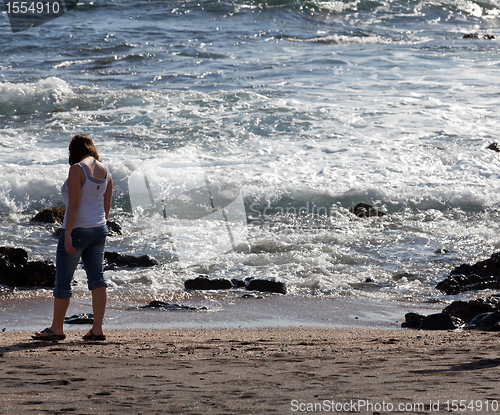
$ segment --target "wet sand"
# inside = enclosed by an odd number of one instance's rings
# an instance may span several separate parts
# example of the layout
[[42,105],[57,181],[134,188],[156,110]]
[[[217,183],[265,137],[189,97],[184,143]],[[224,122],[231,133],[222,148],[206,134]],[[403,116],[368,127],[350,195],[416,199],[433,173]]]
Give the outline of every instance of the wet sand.
[[[370,299],[338,297],[312,297],[285,295],[271,295],[258,293],[255,298],[225,297],[214,295],[210,298],[172,299],[167,302],[196,307],[200,311],[167,311],[139,308],[148,304],[150,298],[143,301],[119,301],[111,298],[106,311],[105,326],[109,329],[193,329],[244,328],[248,329],[305,327],[318,328],[340,328],[344,327],[363,328],[399,328],[407,312],[411,311],[426,314],[441,312],[444,304],[420,304],[408,302],[397,303]],[[53,298],[49,292],[45,295],[34,298],[15,297],[8,299],[0,297],[0,330],[13,331],[37,331],[51,324]],[[71,302],[67,315],[86,313],[92,313],[91,297],[74,297]],[[76,326],[68,326],[69,330],[80,329]]]
[[[500,370],[500,338],[498,333],[472,332],[428,332],[399,329],[346,328],[194,329],[107,330],[108,339],[103,342],[82,342],[81,337],[88,328],[68,330],[66,340],[57,343],[32,341],[29,332],[0,332],[0,402],[0,413],[11,414],[26,413],[125,414],[251,414],[274,413],[280,414],[321,412],[328,413],[409,414],[498,413]],[[462,410],[460,405],[467,405],[468,409]]]

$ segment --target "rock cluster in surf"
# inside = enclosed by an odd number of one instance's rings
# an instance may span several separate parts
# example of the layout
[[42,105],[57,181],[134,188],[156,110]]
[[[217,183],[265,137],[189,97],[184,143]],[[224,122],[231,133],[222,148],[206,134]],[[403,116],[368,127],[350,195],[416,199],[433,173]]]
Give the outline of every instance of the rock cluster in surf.
[[405,316],[405,322],[402,323],[402,327],[419,329],[424,330],[452,330],[461,328],[468,329],[474,329],[488,331],[500,331],[500,295],[493,295],[485,298],[479,298],[468,301],[455,301],[450,304],[440,313],[432,314],[427,316],[415,313],[407,313]]
[[184,285],[186,290],[216,290],[238,288],[244,288],[249,291],[272,292],[272,293],[287,294],[287,289],[285,283],[280,281],[260,279],[239,280],[237,279],[230,280],[219,278],[221,279],[210,279],[203,275],[201,275],[196,278],[186,280]]
[[[488,331],[500,331],[500,295],[492,295],[485,298],[479,298],[468,301],[454,301],[440,313],[427,316],[415,313],[407,313],[401,327],[429,330],[445,330],[461,328],[470,329],[478,329]],[[464,263],[454,268],[446,278],[437,284],[436,288],[448,295],[454,295],[464,292],[491,289],[495,290],[500,288],[500,253],[495,253],[489,258],[473,264]]]
[[436,288],[449,295],[457,294],[465,291],[491,289],[500,289],[500,253],[495,253],[490,258],[476,263],[472,265],[465,263],[453,269],[447,278],[437,284]]

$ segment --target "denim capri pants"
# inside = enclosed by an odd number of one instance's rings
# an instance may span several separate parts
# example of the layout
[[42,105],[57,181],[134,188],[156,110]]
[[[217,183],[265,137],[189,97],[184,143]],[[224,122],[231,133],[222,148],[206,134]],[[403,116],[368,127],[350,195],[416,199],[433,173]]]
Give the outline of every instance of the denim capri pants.
[[65,242],[65,234],[64,230],[60,233],[56,254],[56,268],[55,287],[53,293],[54,297],[64,299],[72,297],[72,282],[73,276],[81,257],[87,276],[89,291],[103,286],[107,287],[103,272],[104,250],[106,236],[109,232],[106,226],[92,228],[74,228],[71,234],[73,247],[77,250],[73,255],[67,253],[64,246]]

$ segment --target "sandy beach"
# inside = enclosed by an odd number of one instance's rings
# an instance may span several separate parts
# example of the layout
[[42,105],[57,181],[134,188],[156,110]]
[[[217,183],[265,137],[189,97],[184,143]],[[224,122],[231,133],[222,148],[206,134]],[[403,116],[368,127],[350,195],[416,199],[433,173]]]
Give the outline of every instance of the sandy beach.
[[498,413],[499,351],[499,334],[475,331],[435,332],[395,329],[350,328],[200,329],[108,330],[105,342],[82,342],[81,337],[86,331],[82,329],[68,331],[66,340],[59,342],[31,341],[29,332],[4,332],[0,334],[1,400],[0,414],[29,413],[126,414],[250,414],[273,413],[279,414],[312,412],[385,414],[390,413],[424,414],[475,413]]

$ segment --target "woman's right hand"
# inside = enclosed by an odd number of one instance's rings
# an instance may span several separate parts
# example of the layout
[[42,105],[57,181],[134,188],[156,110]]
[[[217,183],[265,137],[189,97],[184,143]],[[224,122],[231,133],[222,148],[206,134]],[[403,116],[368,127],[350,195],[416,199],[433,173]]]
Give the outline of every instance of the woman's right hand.
[[72,239],[71,234],[65,234],[65,242],[64,244],[66,252],[71,255],[75,253],[76,251],[72,244]]

